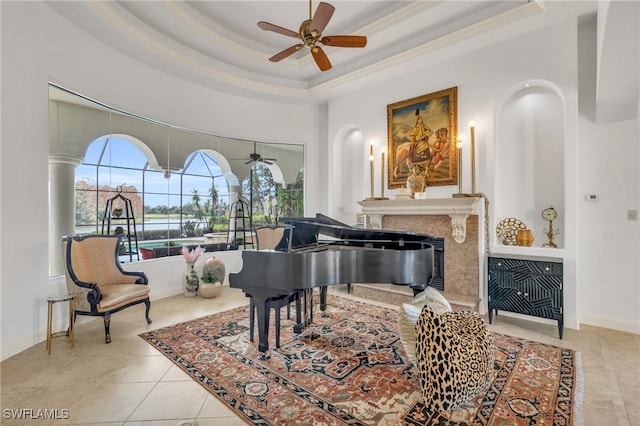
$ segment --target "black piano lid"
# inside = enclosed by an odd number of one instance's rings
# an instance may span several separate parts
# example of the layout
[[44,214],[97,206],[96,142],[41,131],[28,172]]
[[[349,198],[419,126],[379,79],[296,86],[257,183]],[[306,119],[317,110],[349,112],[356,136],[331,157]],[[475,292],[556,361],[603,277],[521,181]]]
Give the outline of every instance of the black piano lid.
[[437,238],[430,235],[404,231],[379,230],[371,229],[356,228],[319,213],[317,213],[315,218],[297,218],[293,217],[287,218],[281,218],[280,221],[294,227],[292,234],[292,246],[294,247],[317,242],[319,234],[339,240],[370,241],[417,242],[430,243]]

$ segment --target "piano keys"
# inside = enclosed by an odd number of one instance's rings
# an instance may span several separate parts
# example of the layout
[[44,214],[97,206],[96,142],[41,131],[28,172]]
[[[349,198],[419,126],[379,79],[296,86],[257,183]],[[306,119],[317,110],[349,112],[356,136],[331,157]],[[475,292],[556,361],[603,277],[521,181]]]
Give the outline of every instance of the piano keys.
[[[319,214],[314,218],[288,218],[281,221],[288,226],[275,250],[242,250],[243,267],[240,271],[229,275],[230,287],[242,289],[248,297],[252,298],[256,307],[259,339],[258,349],[267,359],[270,305],[288,296],[294,291],[312,290],[317,287],[323,289],[322,297],[326,299],[326,286],[340,284],[363,283],[390,283],[410,286],[415,292],[423,290],[434,278],[434,237],[417,233],[354,228]],[[299,333],[303,324],[296,324],[294,331]]]

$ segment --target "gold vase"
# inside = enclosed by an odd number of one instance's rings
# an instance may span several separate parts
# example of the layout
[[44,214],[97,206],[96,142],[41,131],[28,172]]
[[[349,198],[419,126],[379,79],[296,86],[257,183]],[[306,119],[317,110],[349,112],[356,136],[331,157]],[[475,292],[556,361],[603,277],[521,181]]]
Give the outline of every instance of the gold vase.
[[415,193],[419,193],[423,192],[426,185],[426,177],[422,168],[418,164],[410,167],[410,173],[406,181],[406,185],[410,192],[410,197],[415,199]]
[[516,239],[517,245],[520,246],[524,246],[529,247],[533,245],[534,239],[533,235],[530,229],[520,229],[517,234]]

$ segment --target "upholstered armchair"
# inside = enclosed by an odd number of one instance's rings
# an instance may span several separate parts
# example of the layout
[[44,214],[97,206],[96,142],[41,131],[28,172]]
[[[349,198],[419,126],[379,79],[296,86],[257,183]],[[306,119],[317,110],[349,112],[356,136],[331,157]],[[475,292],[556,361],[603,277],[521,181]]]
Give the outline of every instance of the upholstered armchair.
[[287,228],[280,226],[262,226],[256,228],[254,232],[256,237],[256,249],[261,250],[274,249],[283,237],[285,232]]
[[102,316],[104,321],[106,343],[111,343],[110,330],[110,322],[111,314],[140,303],[145,303],[146,307],[145,315],[148,325],[152,322],[149,316],[150,305],[148,280],[144,272],[129,272],[123,270],[118,259],[122,235],[91,235],[87,236],[67,236],[62,238],[62,249],[63,257],[66,267],[66,281],[68,292],[76,295],[75,304],[75,315]]

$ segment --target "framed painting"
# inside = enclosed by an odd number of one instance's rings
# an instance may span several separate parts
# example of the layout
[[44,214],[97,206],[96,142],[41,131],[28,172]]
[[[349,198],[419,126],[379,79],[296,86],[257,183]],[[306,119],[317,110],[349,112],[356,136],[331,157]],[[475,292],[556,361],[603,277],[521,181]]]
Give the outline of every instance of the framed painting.
[[418,166],[425,171],[427,186],[458,185],[458,158],[456,146],[457,136],[457,86],[447,89],[387,105],[388,136],[388,185],[389,189],[405,187],[412,166]]

